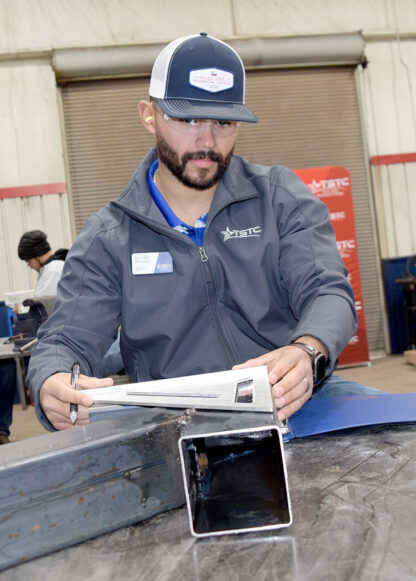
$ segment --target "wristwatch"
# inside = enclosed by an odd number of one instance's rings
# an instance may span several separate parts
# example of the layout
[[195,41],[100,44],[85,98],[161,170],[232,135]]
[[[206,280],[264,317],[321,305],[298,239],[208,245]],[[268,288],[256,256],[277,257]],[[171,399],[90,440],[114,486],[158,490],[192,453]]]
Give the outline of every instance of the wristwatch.
[[326,361],[325,360],[325,355],[321,352],[313,347],[312,345],[301,342],[295,342],[290,345],[300,348],[310,356],[312,365],[313,377],[314,385],[320,381],[324,378],[325,374]]

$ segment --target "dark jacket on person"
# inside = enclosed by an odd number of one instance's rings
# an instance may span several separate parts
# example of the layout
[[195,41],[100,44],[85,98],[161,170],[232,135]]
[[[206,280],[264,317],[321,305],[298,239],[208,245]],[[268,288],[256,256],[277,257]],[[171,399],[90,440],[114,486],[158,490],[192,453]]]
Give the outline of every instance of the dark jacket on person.
[[301,335],[312,335],[326,345],[330,355],[327,376],[332,372],[338,356],[356,330],[357,323],[352,289],[343,263],[338,253],[327,207],[287,167],[254,165],[235,154],[216,190],[207,219],[203,249],[169,226],[149,194],[146,175],[156,153],[153,149],[146,156],[121,196],[88,219],[67,257],[54,312],[40,329],[38,343],[31,358],[28,379],[38,415],[46,427],[53,429],[39,406],[39,389],[49,376],[60,371],[69,371],[74,360],[80,360],[82,373],[95,376],[102,357],[114,340],[121,324],[121,351],[126,371],[133,382],[223,370],[244,361],[288,344]]

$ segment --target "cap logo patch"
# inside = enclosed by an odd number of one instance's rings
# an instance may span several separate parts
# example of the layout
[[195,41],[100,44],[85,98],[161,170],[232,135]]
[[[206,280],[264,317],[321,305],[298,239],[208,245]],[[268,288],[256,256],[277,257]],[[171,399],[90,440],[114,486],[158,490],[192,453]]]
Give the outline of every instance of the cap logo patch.
[[199,89],[213,93],[215,93],[231,89],[234,85],[234,75],[229,72],[213,68],[209,69],[202,69],[190,71],[189,78],[189,84]]

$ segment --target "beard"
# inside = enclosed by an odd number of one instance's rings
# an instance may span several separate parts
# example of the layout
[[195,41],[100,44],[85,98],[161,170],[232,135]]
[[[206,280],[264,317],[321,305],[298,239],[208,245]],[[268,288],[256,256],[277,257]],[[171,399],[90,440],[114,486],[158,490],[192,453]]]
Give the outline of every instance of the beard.
[[[185,152],[180,158],[176,151],[161,137],[157,134],[156,139],[156,148],[159,159],[180,182],[186,186],[199,190],[203,190],[208,189],[218,183],[228,166],[232,157],[234,148],[224,157],[222,154],[209,150],[208,151],[200,150],[193,152]],[[186,174],[186,163],[192,159],[208,159],[217,163],[216,173],[210,175],[210,168],[199,168],[199,173],[197,177],[192,177]]]

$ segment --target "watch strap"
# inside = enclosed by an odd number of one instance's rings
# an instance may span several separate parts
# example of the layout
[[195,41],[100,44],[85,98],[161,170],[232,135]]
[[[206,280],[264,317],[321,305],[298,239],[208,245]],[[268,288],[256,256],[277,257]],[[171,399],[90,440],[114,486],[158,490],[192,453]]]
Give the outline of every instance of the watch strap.
[[295,341],[291,345],[299,348],[305,352],[310,356],[311,360],[313,376],[314,384],[320,381],[324,378],[325,372],[325,355],[320,351],[311,345],[306,343]]
[[321,352],[313,347],[312,345],[302,342],[295,341],[290,345],[298,347],[307,353],[313,358],[321,354]]

